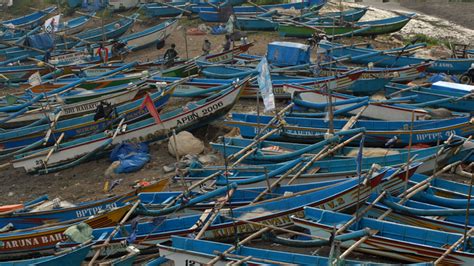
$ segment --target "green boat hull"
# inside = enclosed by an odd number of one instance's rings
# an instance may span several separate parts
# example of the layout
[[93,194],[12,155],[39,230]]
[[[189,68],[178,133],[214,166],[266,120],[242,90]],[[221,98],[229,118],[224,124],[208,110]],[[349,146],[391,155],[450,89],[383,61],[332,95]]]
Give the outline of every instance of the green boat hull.
[[327,26],[329,25],[307,27],[299,25],[285,24],[279,25],[278,31],[280,36],[287,37],[291,37],[308,38],[317,30],[313,29],[316,28],[324,31],[326,35],[342,35],[351,36],[351,31],[354,36],[373,36],[391,33],[396,32],[403,28],[410,20],[405,21],[401,21],[397,23],[382,25],[372,25],[368,30],[360,31],[361,27],[357,26]]

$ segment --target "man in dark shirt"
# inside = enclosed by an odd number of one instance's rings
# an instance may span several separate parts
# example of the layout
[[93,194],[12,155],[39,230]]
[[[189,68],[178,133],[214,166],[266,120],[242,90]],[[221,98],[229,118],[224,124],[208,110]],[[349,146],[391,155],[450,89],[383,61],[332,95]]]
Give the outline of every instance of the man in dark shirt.
[[225,37],[226,39],[224,44],[223,45],[223,52],[228,51],[230,50],[231,46],[231,40],[230,35],[226,34]]
[[166,51],[164,56],[165,64],[168,67],[173,65],[175,59],[178,55],[177,51],[175,49],[175,43],[171,44],[171,48],[170,48]]

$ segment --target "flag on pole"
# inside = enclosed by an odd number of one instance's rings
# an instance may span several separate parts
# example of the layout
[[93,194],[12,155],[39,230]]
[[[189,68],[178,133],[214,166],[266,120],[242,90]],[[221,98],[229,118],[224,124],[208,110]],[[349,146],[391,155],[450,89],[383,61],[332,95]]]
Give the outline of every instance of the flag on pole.
[[37,71],[28,78],[28,83],[32,86],[37,86],[41,84],[41,77],[39,72]]
[[356,160],[356,172],[359,178],[360,177],[362,168],[362,166],[363,150],[365,139],[365,135],[362,135],[360,142],[359,148],[359,152],[358,152]]
[[57,15],[55,16],[50,18],[45,21],[44,25],[45,31],[50,32],[54,32],[58,31],[60,18],[61,15]]
[[147,93],[144,99],[140,108],[141,109],[145,108],[146,107],[151,116],[155,119],[156,124],[160,124],[162,122],[160,118],[160,116],[154,105],[154,104],[149,94]]
[[257,79],[259,85],[259,89],[263,99],[263,101],[265,108],[264,112],[273,111],[275,108],[275,101],[273,91],[272,83],[270,73],[268,66],[268,63],[266,57],[263,57],[257,67],[257,71],[259,72],[259,76],[258,74]]

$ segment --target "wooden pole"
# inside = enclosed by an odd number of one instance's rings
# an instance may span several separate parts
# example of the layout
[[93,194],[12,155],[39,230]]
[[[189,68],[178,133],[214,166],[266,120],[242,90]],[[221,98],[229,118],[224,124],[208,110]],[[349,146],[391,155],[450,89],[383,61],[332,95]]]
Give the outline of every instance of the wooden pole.
[[102,249],[108,245],[113,237],[120,229],[133,213],[140,203],[140,200],[138,200],[127,213],[117,225],[104,242],[103,244],[98,246],[98,250],[97,250],[92,258],[89,262],[88,266],[92,266],[99,256]]
[[445,258],[451,253],[452,253],[455,248],[459,245],[463,243],[466,239],[466,235],[468,235],[474,232],[474,227],[473,227],[464,235],[458,240],[454,243],[432,264],[436,265],[440,265]]
[[[432,179],[442,174],[461,163],[461,161],[459,161],[446,166],[431,176],[407,190],[408,191],[398,203],[402,204],[409,200],[412,197],[421,190],[426,188],[426,187]],[[365,236],[358,240],[339,257],[339,259],[344,259],[348,255],[355,249],[365,242],[365,241],[369,239],[371,235],[376,234],[379,230],[374,230],[369,236]],[[382,220],[386,218],[393,210],[389,209],[376,219],[378,220]]]
[[[270,230],[270,228],[266,227],[252,234],[238,243],[237,246],[240,245],[244,245],[250,241],[258,237],[260,237],[260,235]],[[207,265],[213,265],[217,262],[223,257],[224,257],[228,254],[236,249],[236,248],[237,247],[233,246],[223,252],[207,263]]]
[[[345,146],[354,140],[360,137],[365,133],[361,132],[353,136],[345,141],[330,149],[321,154],[319,153],[314,156],[306,165],[302,167],[296,175],[292,177],[292,178],[288,183],[288,185],[291,184],[304,172],[315,162],[323,158]],[[325,147],[325,150],[327,148],[329,147]]]

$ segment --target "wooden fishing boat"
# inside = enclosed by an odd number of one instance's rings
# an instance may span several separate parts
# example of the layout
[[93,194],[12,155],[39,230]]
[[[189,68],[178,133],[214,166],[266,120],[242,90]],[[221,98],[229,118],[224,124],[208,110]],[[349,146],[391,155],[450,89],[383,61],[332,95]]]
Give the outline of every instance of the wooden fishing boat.
[[[290,193],[300,193],[308,190],[325,189],[343,182],[347,181],[347,177],[342,179],[338,179],[326,181],[320,181],[301,184],[289,185],[281,185],[277,186],[268,193],[264,195],[260,201],[272,199],[280,197]],[[156,209],[161,208],[176,198],[176,204],[186,204],[188,199],[179,198],[183,192],[149,192],[147,193],[140,193],[139,198],[142,204],[148,209]],[[262,187],[240,188],[235,189],[225,206],[229,206],[238,207],[247,205],[256,200],[257,197],[268,188],[263,186]],[[196,210],[203,210],[211,208],[217,203],[213,198],[206,201],[202,201],[194,205],[189,207]],[[200,195],[208,192],[200,193],[191,191],[186,196],[186,198],[194,198]]]
[[[120,74],[113,74],[109,71],[110,75],[106,73],[101,76],[93,77],[84,79],[80,84],[81,89],[91,90],[105,88],[116,86],[121,86],[126,85],[130,83],[136,83],[140,79],[145,77],[142,73]],[[67,84],[80,80],[80,78],[74,77],[73,78],[67,77],[63,77],[55,80],[47,81],[39,85],[33,86],[29,88],[33,93],[39,93],[48,92],[61,87]],[[120,72],[116,68],[114,71]]]
[[[449,119],[429,120],[421,120],[413,122],[413,130],[410,130],[411,126],[411,121],[381,121],[359,120],[354,124],[354,128],[366,128],[365,144],[373,146],[383,146],[390,140],[394,146],[404,147],[410,144],[410,134],[412,137],[412,144],[433,144],[442,141],[447,140],[451,134],[467,137],[474,133],[474,125],[472,119],[468,116]],[[272,140],[277,140],[301,142],[309,142],[313,143],[322,139],[327,130],[331,121],[324,121],[326,119],[285,117],[286,124],[274,134],[267,139]],[[253,138],[257,132],[261,131],[266,123],[268,123],[273,118],[269,116],[260,116],[249,114],[244,114],[232,113],[232,120],[226,121],[227,125],[234,127],[239,127],[242,137]],[[340,130],[347,122],[346,120],[334,119],[333,123],[335,130]],[[267,132],[277,127],[277,125],[271,125]]]
[[[138,199],[138,194],[146,192],[158,192],[164,190],[168,184],[168,180],[164,179],[160,181],[154,182],[147,186],[141,186],[129,192],[122,194],[98,200],[80,203],[73,207],[62,208],[58,208],[46,211],[41,211],[31,212],[31,209],[22,209],[24,210],[0,214],[0,228],[10,223],[12,224],[14,230],[24,229],[42,226],[48,226],[57,223],[74,223],[86,219],[91,216],[99,214],[104,211],[124,206],[129,203]],[[106,222],[101,226],[114,226],[113,221],[102,220]],[[119,212],[123,215],[122,211]]]
[[414,106],[418,106],[422,108],[427,106],[439,108],[446,108],[450,110],[462,112],[470,112],[474,111],[474,100],[471,93],[465,93],[453,91],[442,91],[435,88],[419,86],[414,87],[410,87],[406,85],[392,83],[385,86],[384,91],[386,95],[390,95],[398,97],[410,97]]
[[[239,98],[241,92],[246,85],[247,80],[243,80],[229,88],[200,101],[188,103],[184,106],[161,115],[161,124],[156,124],[153,118],[130,124],[128,124],[125,130],[116,130],[117,134],[111,135],[106,132],[97,134],[65,143],[62,143],[59,149],[49,157],[47,171],[56,171],[65,167],[70,167],[72,163],[78,163],[86,160],[87,156],[91,156],[111,146],[128,140],[153,141],[167,138],[169,130],[176,129],[176,131],[187,130],[202,126],[224,115],[229,111]],[[23,168],[28,172],[33,172],[45,167],[41,162],[47,157],[48,149],[17,155],[12,163],[15,168]],[[66,162],[77,159],[70,163]],[[76,158],[83,156],[81,159]]]
[[205,2],[192,0],[194,1],[178,1],[167,3],[150,3],[143,5],[145,12],[148,17],[174,17],[183,14],[189,15],[192,13],[198,13],[201,8],[212,8],[211,6],[223,6],[228,4],[231,5],[239,5],[245,2],[241,0],[212,1],[211,4]]
[[[394,171],[386,169],[376,173],[366,182],[358,187],[358,179],[352,179],[329,188],[295,195],[291,195],[248,206],[233,209],[233,214],[221,211],[203,234],[203,239],[218,239],[222,240],[240,234],[249,234],[262,229],[260,225],[250,224],[246,221],[268,224],[276,226],[285,226],[291,224],[290,215],[302,215],[303,207],[308,205],[338,211],[357,205],[357,199],[364,200],[378,186],[385,188],[391,193],[399,192],[403,188],[404,180],[407,174],[403,171],[396,175]],[[149,247],[149,243],[159,243],[167,240],[172,236],[183,236],[200,232],[202,224],[201,219],[205,219],[211,213],[161,219],[158,225],[152,222],[139,224],[136,236],[136,242],[134,246],[141,248]],[[112,238],[111,243],[100,255],[104,255],[123,250],[123,246],[117,243],[126,238],[125,231],[120,231]],[[95,239],[104,234],[108,234],[114,228],[103,228],[92,231]],[[131,225],[124,225],[124,230],[131,232]],[[359,198],[357,191],[360,187]],[[103,243],[100,239],[97,244]]]
[[[55,44],[55,51],[69,50],[77,46],[83,46],[87,44],[82,41],[93,42],[118,38],[127,32],[134,24],[139,14],[133,14],[132,16],[121,19],[105,25],[103,27],[99,27],[87,30],[74,35],[70,38],[59,38]],[[31,57],[39,56],[43,56],[43,54],[35,50],[24,48],[15,47],[11,48],[0,50],[0,55],[8,59],[15,58],[27,54]],[[52,53],[53,57],[57,55],[56,53]],[[52,62],[54,65],[54,58],[52,58]],[[83,51],[84,47],[79,50]]]
[[91,250],[93,244],[83,244],[69,249],[63,250],[59,253],[55,255],[48,256],[30,259],[12,261],[0,262],[0,266],[32,266],[30,265],[39,266],[52,266],[75,265],[80,265],[84,260],[88,254]]
[[183,14],[183,13],[190,14],[192,13],[192,7],[195,5],[188,3],[190,2],[173,2],[175,3],[170,3],[165,5],[160,3],[151,3],[143,5],[143,8],[145,12],[147,17],[174,17]]
[[325,22],[334,23],[334,21],[356,22],[360,20],[366,13],[369,9],[366,7],[357,7],[352,9],[341,11],[318,13],[313,15],[305,16],[305,19],[312,20],[314,20],[320,23]]
[[[46,132],[51,129],[48,118],[42,123],[32,125],[22,128],[9,130],[5,132],[0,133],[0,153],[3,154],[0,158],[9,157],[20,152],[25,152],[37,148],[40,144],[53,145],[55,140],[63,134],[63,140],[67,140],[88,135],[105,130],[110,127],[118,123],[119,117],[125,119],[124,122],[130,123],[148,117],[149,113],[145,110],[140,109],[143,99],[138,99],[115,107],[116,116],[109,118],[101,118],[97,119],[95,113],[93,113],[79,117],[56,121],[54,128],[51,131],[49,138]],[[174,87],[170,87],[151,94],[150,96],[157,110],[161,111],[166,104],[173,93]]]
[[42,10],[36,11],[30,14],[20,17],[9,20],[4,20],[0,22],[0,23],[3,27],[7,27],[11,25],[18,28],[32,28],[41,25],[44,20],[46,17],[57,9],[55,6],[51,6]]
[[2,122],[2,127],[16,128],[14,127],[24,126],[41,119],[45,116],[54,116],[55,110],[59,109],[62,113],[61,114],[60,119],[66,119],[83,115],[96,111],[97,107],[102,103],[105,102],[113,106],[125,103],[135,99],[138,95],[144,89],[139,86],[126,84],[124,85],[120,85],[116,87],[110,87],[104,92],[108,91],[112,93],[107,93],[101,96],[96,97],[87,93],[86,96],[81,97],[77,96],[72,98],[77,98],[78,101],[71,99],[71,103],[55,104],[41,103],[41,107],[26,111],[24,113],[14,117],[9,113],[4,113],[0,114],[0,118]]
[[36,65],[21,65],[17,66],[4,66],[0,67],[0,72],[3,77],[0,80],[5,83],[9,83],[22,82],[27,81],[30,76],[35,73],[38,72],[42,75],[49,73],[50,73],[50,69]]
[[[288,162],[283,160],[292,153],[284,153],[282,154],[262,154],[251,155],[245,162],[247,165],[233,169],[226,175],[222,173],[224,167],[205,167],[207,168],[194,167],[189,170],[189,175],[185,177],[185,180],[193,181],[200,180],[208,176],[218,174],[217,181],[218,185],[222,180],[228,180],[234,182],[242,181],[246,183],[248,179],[253,178],[257,175],[262,176],[266,179],[270,180],[274,180],[282,176],[276,171]],[[315,180],[331,180],[353,176],[357,171],[358,165],[355,157],[341,155],[330,156],[315,162],[301,174],[301,178],[296,183],[302,183]],[[403,150],[398,153],[394,153],[386,155],[370,155],[361,160],[360,169],[363,173],[369,171],[374,164],[385,166],[396,167],[404,164],[408,158],[408,150]],[[412,150],[410,156],[416,156],[416,162],[423,162],[417,171],[421,173],[431,173],[436,165],[437,150],[433,148],[426,149]],[[449,149],[439,154],[440,161],[440,165],[444,165],[457,159],[461,158],[472,152],[473,148],[468,145],[461,147],[463,150],[462,155],[454,154],[454,149]],[[243,148],[234,146],[229,146],[230,150],[237,151]],[[311,157],[304,157],[303,162],[309,161]],[[294,152],[298,157],[298,152],[303,152],[303,149]],[[369,149],[364,153],[376,152]],[[215,147],[220,151],[223,147]],[[343,152],[351,149],[343,149]],[[257,152],[262,151],[257,148]],[[265,182],[261,182],[263,186]]]
[[[344,46],[340,44],[323,41],[318,45],[322,48],[326,49],[328,54],[335,59],[339,57],[344,57],[351,56],[350,61],[356,63],[366,65],[371,62],[378,66],[385,67],[397,67],[415,64],[419,64],[430,60],[403,55],[403,52],[409,50],[409,47],[399,48],[387,50],[376,50],[368,48],[363,48],[348,46]],[[429,72],[440,72],[452,74],[462,74],[468,70],[474,62],[474,59],[458,59],[454,58],[452,59],[443,59],[433,60],[432,65],[426,69]]]
[[[254,6],[239,6],[232,8],[234,16],[256,16],[260,14],[274,10],[294,9],[299,10],[306,8],[311,8],[311,11],[316,11],[320,9],[325,5],[325,1],[319,1],[323,3],[313,5],[309,2],[301,1],[303,2],[288,3],[268,5]],[[229,19],[229,15],[221,12],[215,9],[209,10],[204,8],[200,8],[198,13],[199,17],[202,21],[209,22],[225,22]]]
[[[284,142],[268,141],[263,141],[259,143],[254,152],[247,157],[243,162],[249,164],[269,164],[283,162],[302,156],[309,156],[317,154],[324,146],[336,143],[339,135],[311,145]],[[319,167],[318,173],[326,172],[331,173],[343,172],[344,167],[348,173],[355,170],[355,163],[354,159],[360,149],[357,147],[344,147],[327,158],[322,161],[320,166],[318,161],[313,164],[314,168]],[[408,149],[399,149],[385,150],[377,148],[374,149],[365,147],[363,151],[364,157],[362,161],[366,165],[362,168],[368,170],[374,162],[380,165],[393,167],[403,164],[407,159],[407,155]],[[225,138],[225,150],[224,143],[218,142],[211,142],[210,145],[224,156],[227,157],[238,152],[245,147],[253,142],[251,139],[233,138]],[[431,147],[411,150],[411,156],[417,155],[418,159],[431,158],[436,154],[440,147]],[[456,158],[461,158],[474,150],[474,142],[470,142],[462,143],[461,141],[455,144],[461,145],[460,153]],[[449,152],[450,148],[446,146],[445,155],[439,154],[440,158],[449,159],[453,154]],[[424,166],[418,167],[418,171],[429,170],[431,163],[425,162]],[[360,130],[346,131],[349,134]],[[444,160],[438,161],[442,165]],[[340,164],[335,161],[341,160]],[[349,162],[353,158],[353,163]],[[266,168],[270,170],[273,168]]]
[[91,19],[94,15],[95,17],[95,12],[90,13],[90,14],[71,19],[65,22],[63,22],[58,25],[58,29],[55,33],[63,33],[69,35],[73,35],[78,33],[84,30],[86,25]]
[[[447,248],[463,237],[463,234],[450,233],[418,227],[403,225],[375,219],[366,218],[362,218],[351,226],[348,231],[352,231],[367,227],[375,231],[368,239],[359,245],[356,250],[366,253],[378,255],[385,257],[411,262],[424,262],[436,260],[446,252]],[[347,223],[353,216],[326,210],[307,207],[305,209],[305,218],[292,217],[293,222],[299,226],[309,229],[312,235],[325,237],[329,237],[335,225]],[[444,258],[443,263],[459,265],[468,265],[473,263],[474,257],[471,248],[472,239],[469,236],[466,240],[468,249],[466,250],[455,249]],[[347,248],[354,244],[358,239],[342,242],[341,246]]]
[[236,27],[241,30],[254,31],[274,31],[278,30],[279,22],[289,21],[296,20],[300,21],[303,20],[316,21],[319,23],[331,23],[337,21],[353,22],[357,21],[366,13],[367,9],[365,8],[356,8],[356,9],[339,12],[331,12],[322,14],[315,12],[312,14],[305,14],[299,17],[275,16],[274,14],[268,15],[265,13],[254,16],[250,16],[236,15]]
[[[361,117],[378,120],[393,121],[409,121],[413,118],[415,121],[420,120],[425,120],[430,113],[423,109],[400,104],[384,104],[383,102],[369,101],[368,97],[355,97],[350,95],[339,93],[331,93],[332,105],[335,112],[351,106],[358,102],[366,103],[367,107],[364,112],[362,112]],[[327,102],[329,97],[328,93],[301,86],[289,85],[284,88],[285,90],[292,95],[293,102],[298,106],[304,107],[310,110],[324,111],[328,106]],[[348,111],[348,114],[353,115],[357,114],[365,107],[361,107]],[[308,115],[310,118],[313,113],[290,113],[289,116],[303,116]]]
[[[354,36],[374,36],[396,32],[403,28],[416,14],[410,14],[384,19],[371,21],[359,22],[354,23],[354,25],[344,25],[340,26],[329,23],[306,22],[304,25],[300,24],[296,24],[288,22],[280,24],[278,28],[279,35],[285,37],[290,37],[309,38],[317,31],[321,30],[325,32],[325,34],[333,36],[342,35],[350,35],[352,32]],[[357,31],[363,28],[368,28],[367,30],[361,31]]]
[[[385,220],[392,222],[397,223],[426,228],[429,229],[463,234],[466,228],[466,209],[463,215],[451,215],[447,216],[439,215],[438,217],[422,215],[417,215],[399,211],[392,208],[392,212],[385,217]],[[452,210],[445,207],[441,207],[437,205],[419,202],[414,200],[408,200],[404,205],[410,208],[424,210],[434,210],[447,211]],[[366,217],[375,219],[381,215],[389,209],[387,206],[382,203],[378,203],[368,211]],[[473,215],[470,215],[468,226],[473,228],[474,222],[472,222]],[[366,203],[369,204],[374,200],[373,194]],[[391,200],[397,203],[400,199],[394,196]]]
[[[146,265],[160,265],[167,262],[172,261],[177,265],[185,265],[187,263],[205,264],[218,256],[233,247],[231,244],[222,243],[175,236],[171,236],[171,243],[167,242],[158,245],[160,257]],[[214,265],[224,266],[234,262],[237,263],[246,257],[246,264],[259,265],[303,265],[326,266],[332,263],[330,258],[321,256],[301,254],[294,252],[288,252],[266,249],[255,248],[243,245],[239,245],[237,249],[230,252],[227,256],[223,255]],[[379,264],[365,261],[344,260],[344,265],[365,265],[369,264],[374,266]]]
[[146,48],[155,45],[159,42],[163,41],[171,35],[177,29],[179,17],[174,19],[171,19],[152,27],[146,29],[142,31],[123,36],[119,38],[119,42],[126,43],[128,50],[134,51]]
[[[409,65],[398,67],[376,67],[364,69],[364,72],[360,78],[360,79],[383,78],[391,78],[391,82],[398,83],[407,83],[419,78],[421,74],[425,72],[427,68],[432,64],[428,62],[413,65]],[[353,70],[353,68],[340,66],[330,66],[323,66],[319,71],[319,75],[331,75],[335,72],[345,72]]]
[[[58,243],[67,240],[67,238],[63,233],[71,224],[46,227],[41,227],[15,231],[4,233],[0,235],[0,240],[3,244],[0,248],[0,258],[14,259],[17,258],[23,259],[34,254],[43,254],[41,251],[45,249],[51,249]],[[92,228],[96,228],[110,226],[114,226],[131,210],[131,204],[126,204],[124,206],[108,210],[108,211],[91,217],[82,221],[81,223],[84,223]],[[45,254],[51,254],[51,251]]]
[[[276,98],[289,98],[290,94],[285,89],[285,84],[292,84],[305,85],[315,89],[320,89],[327,87],[336,88],[342,90],[350,88],[358,79],[362,75],[362,71],[352,71],[332,76],[311,78],[309,77],[295,77],[283,75],[272,75],[272,80],[273,92]],[[254,69],[248,69],[228,66],[218,65],[215,66],[203,61],[197,61],[197,64],[204,70],[200,71],[207,77],[221,79],[233,79],[242,78],[251,75],[256,75],[258,72]],[[254,82],[245,90],[243,97],[256,97],[256,95],[259,90],[257,82]]]
[[[251,47],[253,46],[253,43],[244,44],[233,48],[231,50],[209,55],[204,57],[203,60],[213,63],[225,63],[233,61],[236,55],[247,51]],[[198,67],[196,64],[195,60],[189,60],[183,64],[172,67],[161,72],[161,75],[167,77],[186,77],[198,73]]]

